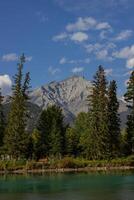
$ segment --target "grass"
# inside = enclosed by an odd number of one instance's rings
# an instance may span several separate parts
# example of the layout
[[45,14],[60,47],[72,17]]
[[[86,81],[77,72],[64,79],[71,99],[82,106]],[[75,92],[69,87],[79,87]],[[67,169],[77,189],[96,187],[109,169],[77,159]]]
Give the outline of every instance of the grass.
[[81,158],[65,157],[62,159],[51,159],[53,158],[48,159],[48,161],[43,162],[43,160],[37,162],[33,160],[28,161],[24,160],[20,160],[16,161],[17,160],[5,161],[0,160],[0,171],[10,171],[8,172],[23,170],[25,171],[30,170],[36,170],[55,169],[69,169],[88,168],[98,168],[96,167],[105,168],[103,167],[109,168],[111,167],[116,168],[128,166],[129,167],[134,167],[134,156],[130,156],[126,158],[119,158],[108,161],[109,160],[88,160]]

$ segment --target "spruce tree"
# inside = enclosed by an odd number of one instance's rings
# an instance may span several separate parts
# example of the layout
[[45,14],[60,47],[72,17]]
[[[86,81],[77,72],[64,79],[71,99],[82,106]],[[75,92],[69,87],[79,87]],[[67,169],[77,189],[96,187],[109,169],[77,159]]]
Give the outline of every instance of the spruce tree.
[[65,127],[63,122],[63,118],[62,111],[58,106],[54,105],[53,105],[51,106],[50,106],[45,110],[42,112],[40,118],[38,122],[37,129],[40,133],[41,141],[42,155],[41,155],[42,157],[49,156],[56,156],[58,157],[62,156],[65,152]]
[[108,143],[109,139],[108,132],[108,118],[107,105],[108,101],[107,96],[107,81],[105,76],[105,72],[102,66],[99,66],[99,67],[94,78],[92,90],[91,95],[89,95],[89,105],[91,106],[90,110],[91,116],[91,122],[90,120],[91,126],[90,130],[91,132],[91,138],[90,145],[91,143],[90,151],[92,160],[93,159],[105,159],[109,157],[109,152]]
[[109,139],[109,148],[110,158],[113,158],[119,155],[120,147],[120,120],[118,112],[119,107],[119,103],[117,99],[117,86],[115,80],[111,81],[108,90],[108,123]]
[[5,120],[3,111],[3,107],[2,103],[3,101],[3,97],[1,93],[1,88],[0,91],[0,148],[3,144],[4,133],[5,127]]
[[27,107],[28,93],[30,78],[29,73],[27,73],[23,80],[23,75],[22,70],[23,72],[23,66],[25,62],[25,57],[23,54],[20,58],[20,62],[18,64],[18,71],[14,78],[14,84],[12,90],[11,107],[8,118],[8,122],[6,130],[5,138],[4,139],[5,147],[7,150],[7,154],[11,157],[17,159],[21,157],[25,156],[26,150],[27,152],[27,147],[29,140],[28,136],[26,132],[27,111]]
[[127,155],[129,155],[133,153],[134,153],[134,71],[132,71],[130,78],[128,82],[127,91],[125,95],[124,94],[126,102],[128,103],[128,107],[130,111],[130,113],[127,118]]

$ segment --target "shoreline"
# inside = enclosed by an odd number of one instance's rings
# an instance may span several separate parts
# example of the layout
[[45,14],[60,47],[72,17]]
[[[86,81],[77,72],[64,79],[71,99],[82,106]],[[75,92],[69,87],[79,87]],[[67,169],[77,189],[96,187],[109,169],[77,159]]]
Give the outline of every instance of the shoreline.
[[64,168],[48,169],[31,169],[25,170],[27,169],[23,170],[25,169],[17,170],[4,170],[0,171],[0,175],[5,174],[3,175],[8,174],[34,174],[43,173],[41,174],[46,173],[60,173],[77,172],[104,172],[121,171],[125,171],[134,170],[134,166],[122,166],[118,167],[93,167],[77,168]]

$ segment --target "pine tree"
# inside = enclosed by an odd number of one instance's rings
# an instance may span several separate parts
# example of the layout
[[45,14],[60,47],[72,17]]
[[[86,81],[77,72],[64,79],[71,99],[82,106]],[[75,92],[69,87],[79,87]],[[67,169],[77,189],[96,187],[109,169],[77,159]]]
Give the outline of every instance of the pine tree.
[[49,156],[55,156],[59,157],[63,155],[65,150],[65,127],[63,122],[63,118],[62,111],[58,106],[54,105],[50,106],[45,110],[42,112],[37,126],[37,130],[40,132],[41,136],[42,157]]
[[111,81],[108,90],[108,123],[109,139],[109,149],[110,157],[113,158],[119,155],[120,145],[120,120],[118,112],[119,107],[119,103],[117,99],[117,86],[115,80]]
[[3,101],[3,97],[1,93],[1,88],[0,91],[0,148],[3,144],[4,133],[5,127],[5,120],[3,111],[3,107],[2,103]]
[[88,115],[87,113],[82,112],[80,113],[79,113],[74,122],[73,127],[69,127],[66,132],[66,148],[67,154],[71,156],[71,155],[77,157],[75,156],[80,156],[82,155],[82,151],[84,151],[85,147],[84,148],[85,143],[84,142],[86,131],[87,131]]
[[7,148],[7,153],[9,156],[17,159],[23,156],[25,156],[26,150],[27,152],[27,147],[29,140],[28,136],[26,132],[27,111],[27,105],[26,105],[28,98],[28,93],[30,78],[29,73],[27,73],[23,82],[23,75],[22,70],[23,72],[23,66],[25,62],[25,57],[23,54],[20,58],[20,62],[18,64],[18,71],[14,78],[14,84],[12,90],[13,91],[11,103],[11,107],[8,118],[8,122],[6,130],[6,134],[4,140],[6,150]]
[[91,158],[94,159],[104,159],[109,157],[108,138],[108,120],[107,103],[108,99],[107,98],[107,81],[105,76],[105,72],[102,66],[99,66],[98,71],[97,71],[95,76],[94,77],[92,92],[91,96],[90,94],[89,97],[89,104],[91,107],[90,111],[91,115],[91,122],[90,120],[91,125],[90,129],[91,133],[91,143],[90,141],[91,147]]
[[134,151],[134,71],[132,71],[130,78],[128,82],[127,91],[125,95],[124,94],[126,102],[128,103],[128,107],[130,111],[130,114],[128,115],[127,122],[127,145],[128,143],[127,148],[127,155],[129,155],[133,153]]

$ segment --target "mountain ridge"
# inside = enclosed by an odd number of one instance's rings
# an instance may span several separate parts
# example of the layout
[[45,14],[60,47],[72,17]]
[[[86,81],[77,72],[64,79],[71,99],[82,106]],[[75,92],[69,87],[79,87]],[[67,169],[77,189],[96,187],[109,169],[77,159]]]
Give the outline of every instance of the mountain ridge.
[[[78,114],[78,113],[83,112],[88,112],[89,106],[88,107],[87,97],[90,93],[92,88],[92,83],[84,77],[75,75],[65,79],[61,81],[53,81],[49,83],[35,89],[29,94],[30,100],[31,103],[37,105],[40,109],[41,110],[45,109],[50,105],[56,104],[62,108],[64,116],[65,116],[65,123],[70,123],[71,125]],[[121,116],[122,122],[121,126],[123,126],[123,128],[126,121],[126,118],[128,111],[126,104],[123,100],[119,98],[118,100],[120,105],[119,109],[119,113]],[[10,101],[8,97],[5,101],[6,105],[6,101]],[[36,115],[37,113],[37,108],[36,110]]]

